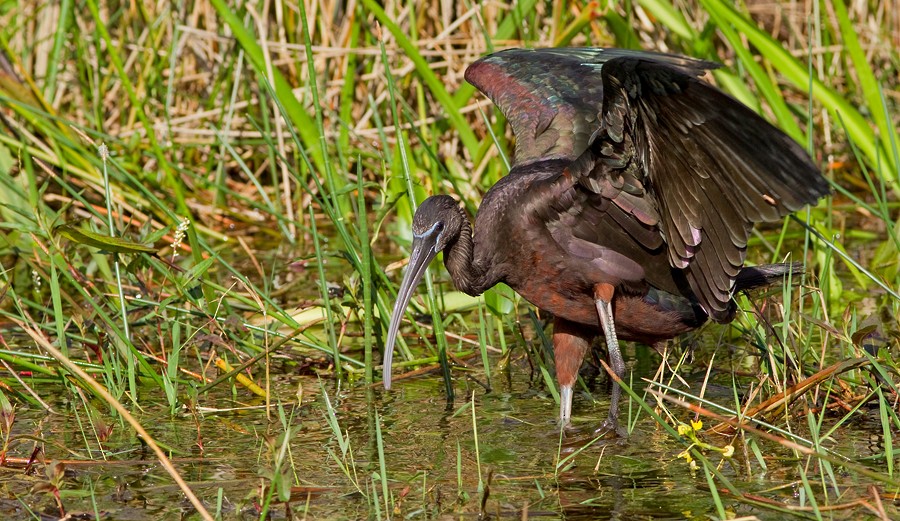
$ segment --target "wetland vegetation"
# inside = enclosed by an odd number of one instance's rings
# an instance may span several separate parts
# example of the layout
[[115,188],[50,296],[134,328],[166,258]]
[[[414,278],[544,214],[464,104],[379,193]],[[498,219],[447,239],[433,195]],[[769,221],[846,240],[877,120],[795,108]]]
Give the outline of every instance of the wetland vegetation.
[[[896,2],[729,2],[718,0],[611,2],[439,2],[186,0],[177,2],[0,1],[0,499],[0,517],[7,519],[431,519],[508,518],[635,519],[897,519],[900,515],[898,372],[900,290],[900,13]],[[507,172],[512,133],[495,107],[462,79],[465,66],[487,52],[513,46],[600,46],[675,52],[724,64],[706,77],[802,143],[831,184],[833,194],[806,211],[754,232],[748,252],[751,263],[803,260],[806,273],[783,287],[737,296],[740,316],[729,326],[710,325],[667,344],[664,356],[644,346],[625,344],[628,373],[622,419],[631,433],[625,441],[591,435],[608,408],[609,377],[591,363],[577,386],[572,433],[562,438],[553,424],[559,407],[547,318],[502,285],[476,299],[456,292],[441,264],[434,263],[408,314],[395,355],[393,390],[381,389],[381,347],[410,242],[411,201],[451,192],[472,215],[483,193]]]

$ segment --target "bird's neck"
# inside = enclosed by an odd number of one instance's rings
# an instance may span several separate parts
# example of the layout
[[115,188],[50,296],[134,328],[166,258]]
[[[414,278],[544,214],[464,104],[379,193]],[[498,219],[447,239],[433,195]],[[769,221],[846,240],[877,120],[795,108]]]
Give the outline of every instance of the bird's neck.
[[468,219],[464,214],[463,223],[458,238],[444,250],[444,259],[445,265],[457,289],[467,294],[474,296],[480,295],[487,289],[494,285],[498,281],[491,281],[484,266],[475,260],[475,244],[473,238],[472,227]]

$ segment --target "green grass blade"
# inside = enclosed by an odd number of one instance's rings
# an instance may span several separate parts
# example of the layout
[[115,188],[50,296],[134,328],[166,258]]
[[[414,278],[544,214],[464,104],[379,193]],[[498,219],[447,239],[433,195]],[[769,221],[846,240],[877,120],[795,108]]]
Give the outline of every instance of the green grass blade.
[[[807,140],[806,134],[801,130],[785,101],[783,95],[773,79],[768,76],[759,64],[757,64],[749,50],[744,47],[740,34],[732,28],[731,24],[716,11],[710,8],[709,12],[712,20],[716,22],[718,29],[730,44],[735,53],[763,96],[766,100],[774,113],[781,129],[801,144],[805,144]],[[702,3],[707,0],[701,0]]]
[[[886,111],[882,110],[882,91],[857,36],[856,28],[850,20],[844,0],[833,0],[832,4],[837,18],[844,47],[848,53],[864,99],[871,115],[879,130],[880,140],[884,151],[892,151],[897,140],[897,133]],[[900,158],[887,156],[891,160],[887,163],[891,168],[894,178],[894,187],[900,186],[900,171],[897,163]]]
[[837,119],[842,119],[847,131],[860,148],[872,165],[891,164],[888,157],[878,145],[878,141],[865,119],[845,98],[816,78],[810,78],[808,68],[785,49],[782,44],[734,9],[732,5],[721,0],[700,0],[709,12],[718,19],[729,22],[753,44],[787,80],[804,91],[811,89],[812,95]]
[[362,4],[389,31],[408,58],[414,64],[416,72],[438,102],[443,108],[443,113],[448,119],[459,136],[464,146],[474,158],[480,144],[474,134],[469,123],[460,112],[461,105],[454,101],[445,88],[443,83],[431,69],[419,51],[417,46],[413,44],[398,24],[391,19],[380,5],[373,0],[362,0]]
[[234,33],[235,38],[244,50],[250,62],[257,74],[263,78],[270,78],[273,89],[287,116],[291,119],[305,146],[316,168],[320,171],[325,171],[325,163],[323,154],[318,144],[320,138],[315,121],[309,117],[307,111],[293,93],[292,87],[278,69],[273,67],[269,70],[267,66],[267,61],[262,49],[257,42],[257,38],[245,25],[225,0],[209,0],[224,21]]

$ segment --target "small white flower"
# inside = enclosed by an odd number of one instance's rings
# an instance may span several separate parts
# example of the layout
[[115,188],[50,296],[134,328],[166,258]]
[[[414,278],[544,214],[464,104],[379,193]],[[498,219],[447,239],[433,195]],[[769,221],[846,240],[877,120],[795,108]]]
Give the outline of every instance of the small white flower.
[[190,220],[186,216],[179,224],[176,229],[174,235],[174,240],[172,245],[173,253],[173,258],[178,255],[178,249],[179,249],[187,231],[190,225]]

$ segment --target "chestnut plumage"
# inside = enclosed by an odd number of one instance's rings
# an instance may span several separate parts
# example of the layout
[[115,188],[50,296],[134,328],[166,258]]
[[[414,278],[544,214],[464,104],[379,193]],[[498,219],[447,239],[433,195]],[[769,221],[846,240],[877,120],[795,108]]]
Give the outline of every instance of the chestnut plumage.
[[[797,267],[788,263],[745,268],[746,245],[753,223],[777,220],[829,193],[828,184],[800,145],[745,106],[699,78],[713,63],[672,55],[616,49],[510,49],[484,57],[467,68],[466,79],[494,101],[509,121],[516,139],[514,163],[509,173],[485,194],[473,226],[452,198],[440,194],[424,200],[414,216],[412,253],[393,312],[384,354],[384,385],[390,387],[391,354],[401,318],[427,265],[440,250],[456,287],[474,296],[503,281],[527,300],[554,316],[554,352],[561,393],[560,422],[567,425],[571,416],[572,388],[593,337],[604,335],[612,368],[621,378],[625,370],[617,339],[655,344],[701,326],[708,318],[720,323],[733,320],[736,309],[732,293],[777,281]],[[619,387],[614,385],[606,428],[617,430]]]

